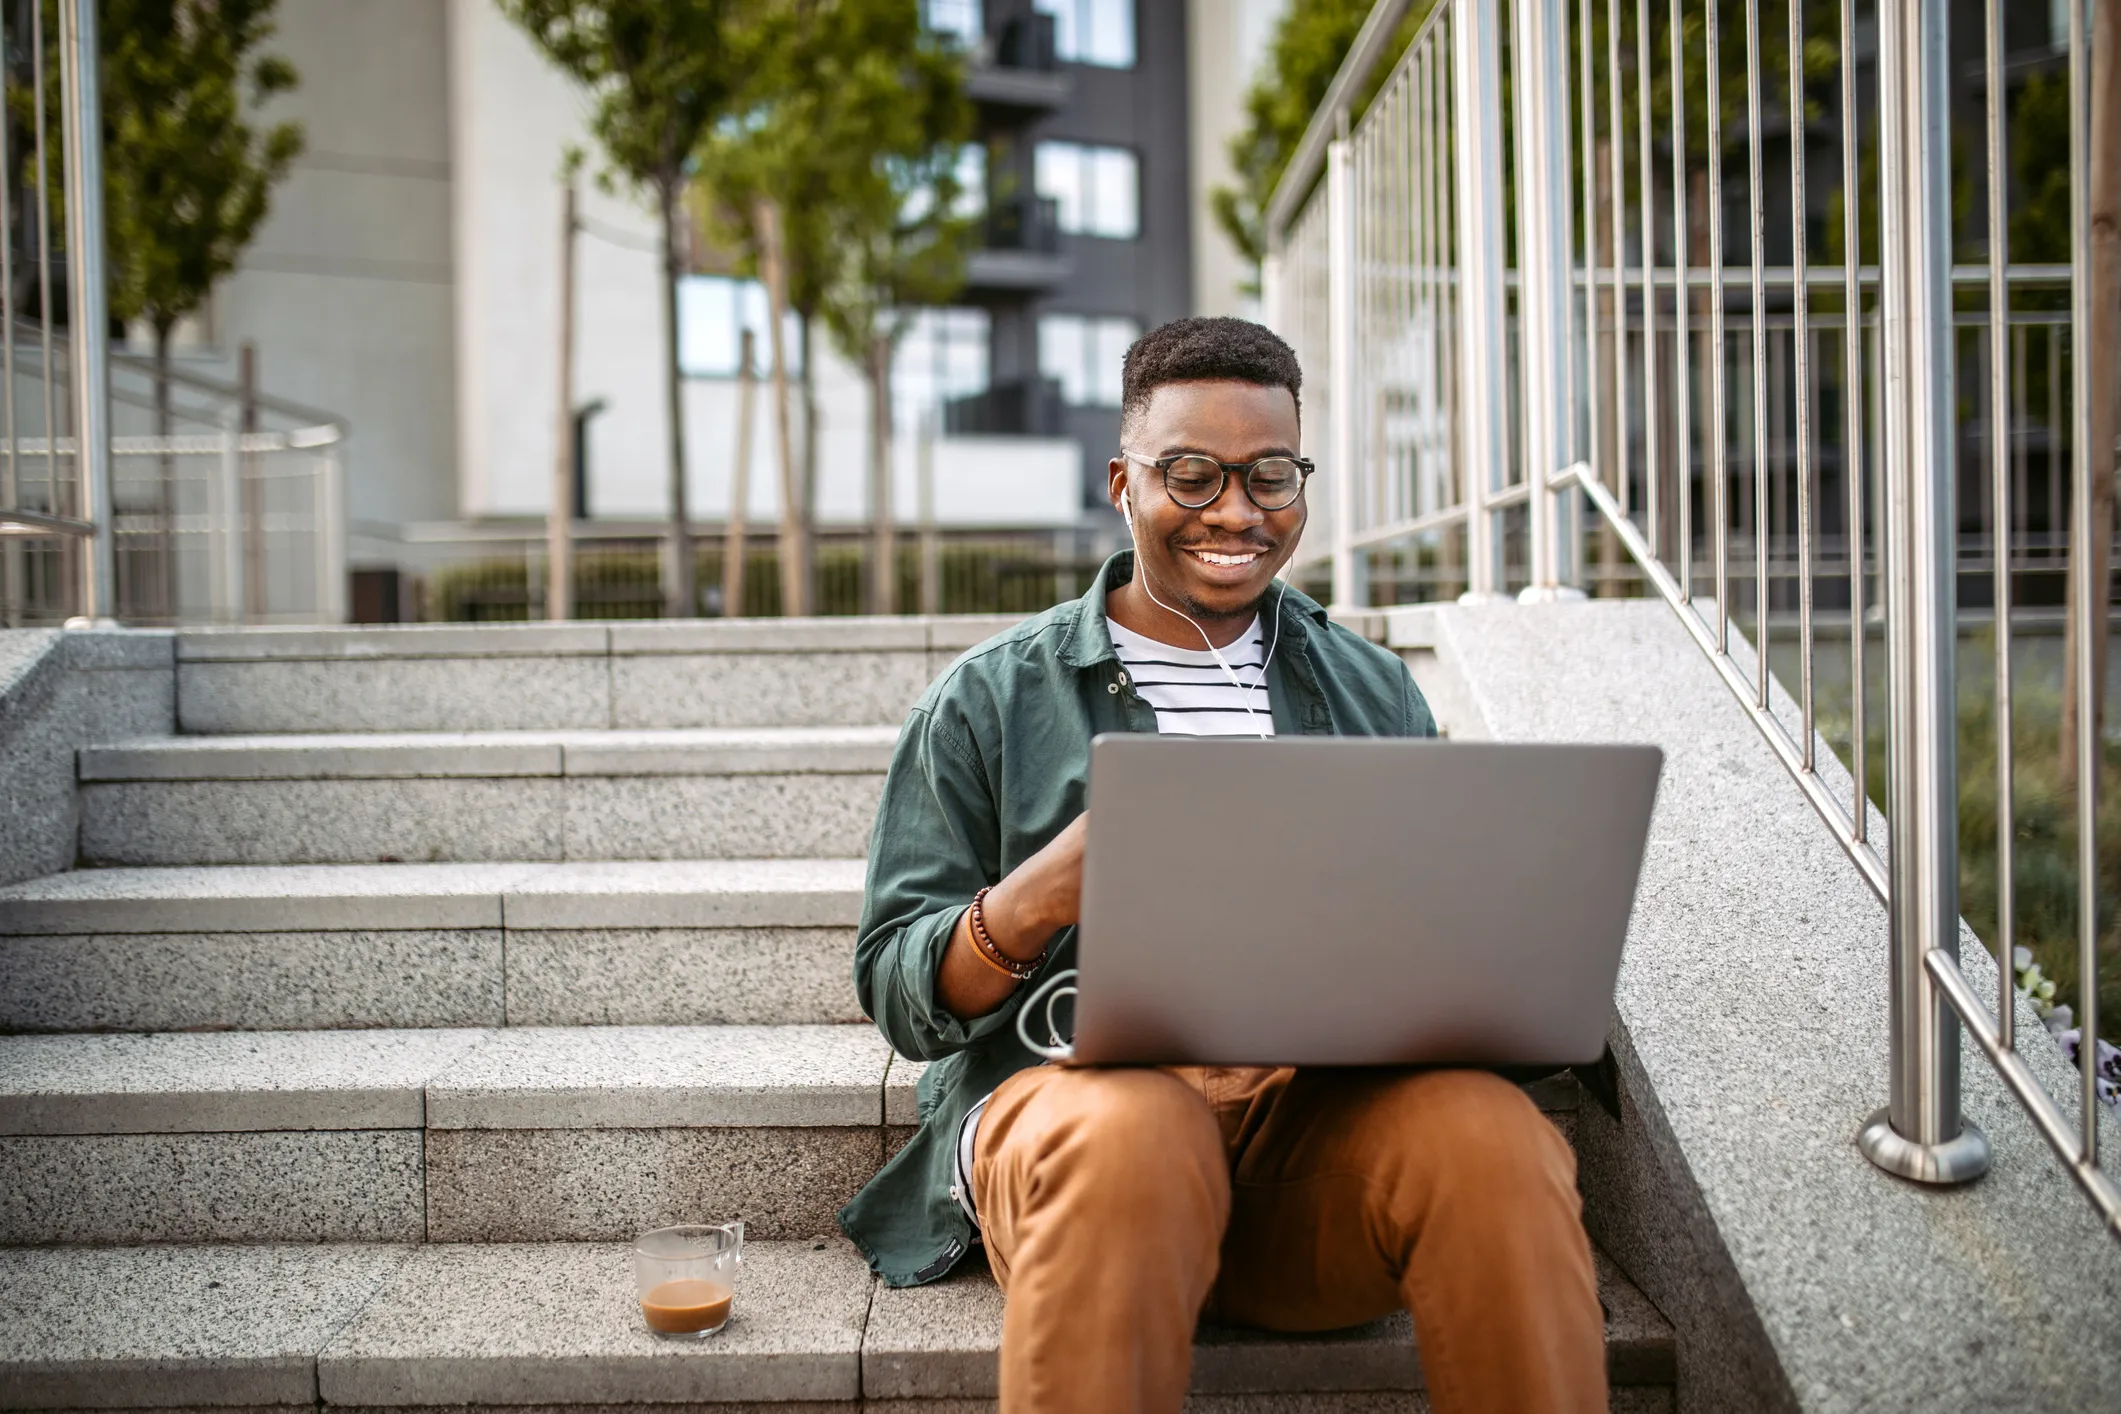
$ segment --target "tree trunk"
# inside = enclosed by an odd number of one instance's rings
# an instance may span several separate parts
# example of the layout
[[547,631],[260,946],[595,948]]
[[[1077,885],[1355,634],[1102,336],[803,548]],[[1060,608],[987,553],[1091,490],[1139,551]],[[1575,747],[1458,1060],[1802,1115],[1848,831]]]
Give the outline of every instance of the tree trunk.
[[551,621],[564,621],[573,617],[573,551],[574,471],[577,459],[576,442],[579,426],[574,415],[573,361],[574,333],[574,248],[577,223],[575,178],[570,171],[565,180],[562,217],[557,370],[556,438],[548,526],[546,613]]
[[871,612],[888,615],[895,612],[897,576],[893,496],[891,369],[892,340],[880,333],[872,338],[868,362],[871,403],[871,503],[872,507]]
[[2086,556],[2093,601],[2088,619],[2097,626],[2092,639],[2091,731],[2095,742],[2101,739],[2109,641],[2107,604],[2110,588],[2117,428],[2121,428],[2121,298],[2121,3],[2097,5],[2090,38],[2089,193],[2087,266],[2089,307],[2083,349],[2087,360],[2089,483],[2076,489],[2088,498],[2088,537],[2072,541],[2065,637],[2065,676],[2060,754],[2066,786],[2076,788],[2078,581],[2074,556]]
[[[160,596],[160,614],[174,624],[177,611],[177,570],[174,525],[175,503],[175,472],[173,456],[166,449],[160,454],[158,469],[157,592]],[[173,321],[157,319],[154,324],[154,396],[157,437],[166,440],[173,435],[170,350]]]
[[772,377],[781,507],[778,553],[782,602],[783,615],[800,615],[808,612],[804,519],[793,446],[791,395],[787,373],[785,323],[788,284],[779,213],[772,200],[760,198],[753,211],[760,242],[760,261],[769,297],[769,338],[772,355]]
[[816,613],[817,560],[818,410],[815,388],[813,321],[810,310],[798,311],[798,330],[801,370],[799,384],[802,416],[801,461],[802,490],[801,501],[804,531],[801,577],[803,594],[801,614]]
[[740,334],[740,363],[737,387],[737,432],[723,562],[722,613],[726,618],[743,615],[748,525],[749,475],[752,456],[755,392],[755,334],[747,328]]
[[[240,478],[245,549],[244,554],[243,617],[250,622],[262,622],[266,608],[265,545],[263,515],[263,485],[258,454],[248,452],[242,457]],[[259,377],[256,344],[246,340],[239,348],[240,429],[245,435],[260,431],[258,397]]]
[[662,282],[665,328],[664,366],[667,416],[669,421],[668,470],[670,525],[665,550],[666,615],[675,618],[691,618],[698,610],[687,496],[682,388],[678,357],[677,292],[682,258],[677,238],[679,179],[673,174],[658,182],[663,242]]

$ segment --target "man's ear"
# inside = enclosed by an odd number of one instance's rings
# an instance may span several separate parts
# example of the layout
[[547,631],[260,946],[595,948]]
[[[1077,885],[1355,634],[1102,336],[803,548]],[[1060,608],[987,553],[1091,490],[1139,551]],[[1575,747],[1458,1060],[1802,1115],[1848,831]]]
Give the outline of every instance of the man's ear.
[[1108,460],[1108,500],[1115,509],[1126,515],[1122,505],[1127,493],[1129,474],[1129,464],[1124,457],[1116,457]]

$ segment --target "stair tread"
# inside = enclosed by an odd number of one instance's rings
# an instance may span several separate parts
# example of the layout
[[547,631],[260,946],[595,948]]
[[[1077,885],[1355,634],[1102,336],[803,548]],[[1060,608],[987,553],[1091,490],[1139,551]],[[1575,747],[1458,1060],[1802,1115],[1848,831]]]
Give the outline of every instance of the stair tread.
[[852,926],[858,918],[866,864],[858,859],[717,860],[164,866],[77,870],[47,875],[0,889],[0,935],[455,928],[782,927]]
[[77,754],[77,775],[85,783],[197,780],[479,778],[690,774],[860,772],[884,770],[897,736],[896,726],[505,730],[467,732],[357,732],[168,736],[137,738],[82,747]]
[[1023,620],[1020,614],[987,615],[816,617],[812,618],[640,620],[564,623],[379,625],[308,627],[189,627],[176,632],[176,654],[181,662],[361,661],[374,659],[581,656],[708,652],[791,653],[866,651],[953,651],[968,648]]
[[74,1034],[0,1037],[0,1135],[143,1134],[329,1129],[506,1128],[576,1129],[753,1126],[859,1126],[911,1122],[916,1063],[897,1063],[873,1028],[860,1025],[786,1025]]
[[[926,1065],[896,1056],[867,1024],[603,1026],[0,1035],[0,1135],[236,1132],[291,1129],[602,1129],[749,1126],[827,1127],[917,1123],[913,1091]],[[1575,1080],[1564,1075],[1534,1082],[1526,1090],[1547,1112],[1573,1110],[1580,1095]]]
[[[881,1290],[849,1243],[834,1238],[748,1244],[732,1323],[713,1341],[677,1342],[652,1337],[638,1322],[627,1246],[618,1244],[67,1247],[0,1251],[0,1386],[41,1406],[247,1402],[367,1405],[993,1397],[1002,1300],[979,1262],[933,1287]],[[1209,1393],[1419,1389],[1410,1322],[1401,1314],[1353,1330],[1298,1337],[1203,1327],[1196,1342],[1194,1388]],[[1641,1293],[1600,1256],[1611,1377],[1619,1385],[1669,1385],[1673,1380],[1673,1331]]]

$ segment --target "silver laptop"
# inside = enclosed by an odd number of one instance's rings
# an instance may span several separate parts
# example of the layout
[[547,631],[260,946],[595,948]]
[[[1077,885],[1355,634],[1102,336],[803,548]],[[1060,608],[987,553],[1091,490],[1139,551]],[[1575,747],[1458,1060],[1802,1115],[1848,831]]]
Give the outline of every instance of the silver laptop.
[[1197,739],[1119,733],[1093,741],[1074,1018],[1073,1063],[1324,1065],[1588,1063],[1601,1055],[1663,755],[1656,747],[1357,739]]

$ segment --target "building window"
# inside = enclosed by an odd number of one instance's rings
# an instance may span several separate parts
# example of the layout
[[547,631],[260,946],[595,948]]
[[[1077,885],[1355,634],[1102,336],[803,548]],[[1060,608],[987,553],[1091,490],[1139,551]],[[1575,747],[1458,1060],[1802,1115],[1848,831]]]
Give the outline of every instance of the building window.
[[[739,370],[741,335],[747,328],[755,335],[754,373],[763,378],[770,372],[772,359],[768,294],[761,282],[718,276],[687,276],[680,279],[678,291],[678,352],[681,374],[690,377],[735,377]],[[784,348],[791,376],[800,376],[800,320],[792,310],[784,318]]]
[[922,0],[922,15],[926,27],[933,32],[954,37],[963,49],[970,51],[978,47],[984,36],[984,23],[981,0]]
[[1041,142],[1035,149],[1035,186],[1038,195],[1056,200],[1060,229],[1066,233],[1132,240],[1140,234],[1139,167],[1137,156],[1129,149],[1062,142]]
[[991,321],[987,311],[973,308],[926,308],[913,313],[895,352],[892,373],[892,396],[895,426],[904,433],[918,429],[922,415],[952,399],[982,393],[990,387],[989,356]]
[[1128,348],[1140,335],[1140,324],[1126,317],[1097,317],[1069,314],[1042,315],[1038,325],[1040,374],[1060,381],[1063,401],[1070,406],[1117,407],[1121,401],[1123,359]]
[[1034,8],[1055,18],[1055,56],[1064,61],[1111,68],[1132,68],[1136,61],[1134,0],[1034,0]]

